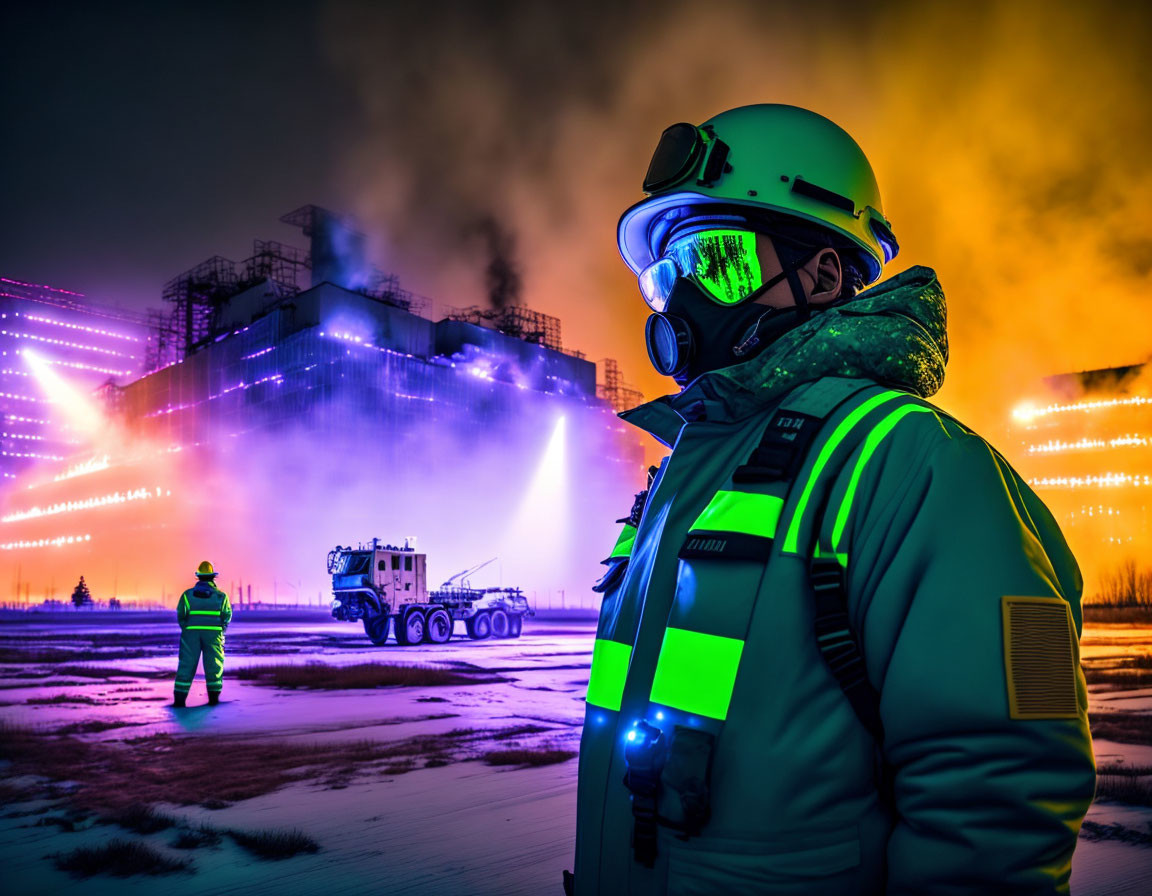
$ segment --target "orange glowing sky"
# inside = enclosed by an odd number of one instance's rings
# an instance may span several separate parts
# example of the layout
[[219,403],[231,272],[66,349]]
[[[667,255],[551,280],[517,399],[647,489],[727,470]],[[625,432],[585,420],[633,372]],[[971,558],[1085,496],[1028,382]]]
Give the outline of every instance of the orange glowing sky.
[[[872,160],[902,252],[887,274],[921,263],[935,268],[949,298],[952,353],[946,385],[936,400],[996,442],[1012,406],[1045,373],[1144,361],[1150,352],[1148,299],[1152,241],[1146,210],[1151,205],[1152,69],[1146,55],[1149,15],[1132,4],[968,3],[867,4],[867,10],[822,2],[782,10],[762,3],[665,3],[639,26],[630,19],[614,40],[593,32],[585,65],[596,73],[594,85],[560,92],[542,127],[525,121],[541,107],[532,71],[545,74],[555,16],[520,12],[467,40],[476,23],[464,15],[399,63],[373,41],[385,23],[400,35],[415,26],[407,17],[360,7],[332,8],[323,34],[332,54],[359,85],[370,136],[349,150],[345,177],[359,189],[358,214],[411,288],[457,305],[481,300],[474,255],[451,222],[480,210],[498,215],[516,235],[527,304],[563,318],[565,345],[621,360],[625,377],[652,398],[672,386],[650,370],[642,344],[645,307],[615,249],[615,224],[622,209],[641,198],[639,184],[658,133],[675,120],[699,122],[730,106],[767,101],[804,105],[833,119],[853,134]],[[433,143],[403,139],[406,121],[431,130]]]

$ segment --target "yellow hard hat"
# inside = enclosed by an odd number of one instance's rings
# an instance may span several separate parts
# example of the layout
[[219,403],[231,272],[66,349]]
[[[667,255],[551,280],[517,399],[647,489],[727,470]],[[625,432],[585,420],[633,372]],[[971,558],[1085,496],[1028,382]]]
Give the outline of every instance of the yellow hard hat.
[[208,576],[213,576],[217,575],[211,562],[205,560],[200,563],[196,573],[196,575],[201,577]]

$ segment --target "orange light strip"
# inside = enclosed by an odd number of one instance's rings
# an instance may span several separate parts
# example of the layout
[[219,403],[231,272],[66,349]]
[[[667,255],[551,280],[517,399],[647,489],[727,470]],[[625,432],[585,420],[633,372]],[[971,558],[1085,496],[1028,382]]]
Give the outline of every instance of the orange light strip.
[[1140,406],[1152,404],[1152,398],[1141,396],[1134,397],[1075,402],[1067,404],[1051,404],[1042,408],[1037,408],[1027,405],[1016,408],[1012,413],[1013,418],[1020,422],[1028,423],[1038,418],[1053,414],[1071,412],[1084,412],[1110,408],[1129,406]]
[[60,546],[88,542],[92,539],[90,534],[71,536],[60,536],[50,539],[43,539],[32,541],[19,541],[0,544],[0,550],[18,550],[31,548]]
[[1027,449],[1029,454],[1043,454],[1092,449],[1143,446],[1149,445],[1149,438],[1141,436],[1130,435],[1107,440],[1083,438],[1075,442],[1065,442],[1058,440],[1052,440],[1046,443],[1038,445],[1029,445]]
[[9,523],[51,515],[91,509],[127,503],[161,496],[161,489],[140,488],[129,492],[118,492],[108,495],[77,501],[62,502],[44,507],[36,506],[9,514],[0,518],[0,522]]
[[1030,484],[1036,487],[1104,487],[1135,486],[1140,487],[1152,485],[1152,476],[1113,473],[1095,476],[1075,477],[1045,477],[1028,480]]

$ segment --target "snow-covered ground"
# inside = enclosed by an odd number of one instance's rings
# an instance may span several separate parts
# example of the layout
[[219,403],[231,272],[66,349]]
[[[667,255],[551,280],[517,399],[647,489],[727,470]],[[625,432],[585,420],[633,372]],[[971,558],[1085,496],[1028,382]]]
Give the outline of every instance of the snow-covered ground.
[[[442,646],[373,648],[359,628],[315,617],[239,616],[228,634],[224,702],[209,709],[199,673],[187,709],[169,706],[175,659],[174,623],[168,617],[125,614],[122,620],[83,624],[7,620],[0,625],[0,651],[70,651],[70,655],[44,654],[43,661],[0,664],[0,723],[54,730],[87,725],[86,741],[115,743],[151,735],[205,736],[204,744],[229,744],[219,761],[259,739],[288,744],[392,742],[471,729],[443,766],[425,767],[420,755],[410,771],[367,764],[336,784],[328,777],[300,781],[220,809],[162,804],[158,809],[193,826],[204,824],[219,830],[301,829],[320,843],[320,852],[280,861],[257,860],[226,837],[219,846],[190,851],[195,872],[152,877],[74,879],[53,866],[51,854],[106,844],[114,835],[148,842],[170,855],[173,830],[140,836],[100,823],[67,832],[38,820],[60,815],[65,802],[19,803],[0,811],[0,866],[4,893],[108,893],[225,894],[317,894],[373,892],[396,894],[559,894],[562,869],[571,865],[574,831],[576,761],[540,767],[490,766],[479,760],[488,750],[513,747],[577,750],[594,628],[591,622],[529,620],[521,640],[474,642],[459,639]],[[234,678],[241,667],[310,660],[339,666],[367,662],[421,663],[501,678],[498,682],[356,691],[285,690]],[[1074,860],[1073,893],[1089,896],[1152,892],[1152,848],[1109,840],[1081,841]],[[1090,629],[1085,637],[1085,656],[1152,648],[1152,631],[1116,636]],[[1098,763],[1152,766],[1152,746],[1096,741]],[[1148,831],[1150,809],[1097,803],[1088,820]],[[1092,693],[1093,709],[1146,713],[1152,710],[1152,691]],[[89,702],[28,703],[62,695],[73,695]]]

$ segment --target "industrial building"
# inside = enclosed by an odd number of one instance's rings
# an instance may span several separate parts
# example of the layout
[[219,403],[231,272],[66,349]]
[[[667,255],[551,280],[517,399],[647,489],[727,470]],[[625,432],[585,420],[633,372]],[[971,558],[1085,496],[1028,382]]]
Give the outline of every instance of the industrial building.
[[1140,364],[1057,375],[1045,378],[1043,396],[1018,407],[1013,414],[1014,457],[1028,481],[1052,511],[1083,565],[1091,569],[1107,569],[1119,561],[1139,555],[1142,564],[1152,538],[1152,396],[1148,388],[1148,365]]
[[107,384],[123,384],[141,375],[149,334],[145,315],[92,303],[82,293],[0,277],[0,495],[23,473],[43,461],[61,461],[78,449],[80,442],[75,433],[53,422],[49,396],[36,386],[32,364],[35,358],[87,392]]
[[377,536],[396,541],[415,534],[433,561],[465,567],[497,552],[497,542],[515,542],[524,554],[501,562],[526,590],[554,592],[570,605],[591,604],[589,587],[643,476],[643,452],[637,436],[615,417],[613,403],[635,398],[612,363],[598,387],[596,365],[561,346],[559,321],[521,306],[457,309],[438,321],[422,315],[427,303],[364,263],[359,237],[338,216],[308,205],[281,219],[301,227],[311,243],[308,251],[261,240],[243,263],[214,257],[171,280],[164,288],[165,309],[149,315],[153,336],[142,353],[146,376],[105,386],[101,395],[108,433],[93,436],[19,483],[0,518],[0,555],[20,603],[61,594],[82,573],[97,594],[147,603],[183,590],[189,561],[211,553],[242,605],[244,599],[322,601],[325,553],[336,543]]

